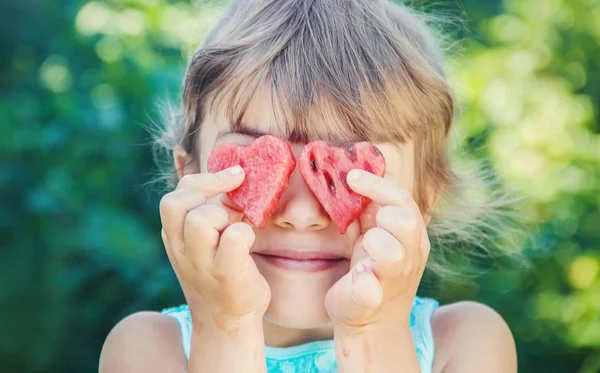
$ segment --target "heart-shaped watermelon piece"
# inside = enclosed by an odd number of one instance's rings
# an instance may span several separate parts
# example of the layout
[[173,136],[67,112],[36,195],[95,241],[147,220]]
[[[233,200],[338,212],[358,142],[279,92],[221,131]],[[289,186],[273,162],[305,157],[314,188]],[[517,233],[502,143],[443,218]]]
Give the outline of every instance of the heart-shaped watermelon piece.
[[352,169],[361,169],[379,176],[383,176],[385,171],[385,160],[380,150],[369,142],[360,142],[346,148],[330,146],[325,141],[315,141],[304,146],[299,163],[300,170],[306,183],[330,217],[338,227],[339,231],[343,234],[351,223],[357,218],[369,203],[370,199],[352,191],[346,181],[346,175]]
[[296,160],[288,143],[277,137],[269,135],[259,137],[247,146],[230,143],[223,143],[213,149],[207,161],[207,168],[209,172],[213,173],[239,164],[245,170],[245,178],[243,183],[236,189],[227,193],[231,201],[238,206],[252,224],[258,228],[264,228],[271,214],[276,210],[281,196],[289,184],[290,177],[296,165]]

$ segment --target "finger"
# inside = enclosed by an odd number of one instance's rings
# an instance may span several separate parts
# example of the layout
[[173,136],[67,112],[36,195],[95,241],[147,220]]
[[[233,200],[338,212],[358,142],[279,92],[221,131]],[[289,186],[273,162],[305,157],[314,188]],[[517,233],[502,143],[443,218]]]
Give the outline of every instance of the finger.
[[379,227],[374,227],[365,233],[363,241],[364,249],[372,260],[376,262],[379,261],[388,261],[399,262],[405,258],[405,249],[395,237],[389,232]]
[[179,268],[179,264],[181,259],[182,259],[182,253],[179,252],[179,250],[173,250],[170,243],[168,239],[164,228],[162,229],[161,230],[161,238],[162,238],[166,253],[169,260],[169,261],[174,268]]
[[[347,180],[350,187],[354,191],[371,199],[373,203],[385,206],[393,205],[406,208],[408,210],[413,212],[416,217],[418,228],[416,228],[422,236],[417,246],[427,255],[430,247],[429,240],[423,240],[423,235],[427,236],[425,222],[418,206],[409,192],[397,184],[389,180],[359,169],[352,169],[347,176]],[[372,222],[366,221],[362,218],[361,223],[361,232],[371,228]]]
[[378,227],[382,228],[393,235],[407,251],[408,256],[416,255],[420,258],[420,253],[422,234],[417,216],[410,210],[398,206],[388,205],[380,209],[376,216],[376,223]]
[[370,199],[374,202],[382,206],[389,205],[394,205],[403,206],[413,211],[419,211],[418,206],[409,192],[393,181],[389,180],[359,169],[352,169],[347,175],[347,180],[348,184],[353,191]]
[[235,205],[227,195],[224,193],[218,196],[218,204],[222,205],[228,213],[229,217],[229,225],[242,221],[244,217],[244,213],[240,209],[239,207]]
[[181,283],[181,273],[186,273],[189,267],[190,263],[186,262],[185,257],[183,252],[179,250],[173,250],[170,245],[166,236],[164,229],[161,229],[161,235],[165,248],[166,253],[176,276],[179,282]]
[[360,235],[354,244],[350,263],[350,267],[354,267],[357,264],[365,259],[369,259],[369,256],[365,250],[364,247],[363,243],[364,239],[364,235]]
[[368,264],[368,261],[363,261],[353,268],[352,273],[352,282],[351,301],[353,306],[357,308],[356,312],[361,309],[373,309],[379,307],[383,300],[383,290],[379,281]]
[[219,239],[220,232],[224,230],[228,223],[228,216],[226,211],[221,207],[214,205],[203,205],[189,212],[185,218],[184,227],[184,242],[186,257],[203,268],[207,268],[213,261],[216,249]]
[[370,229],[376,226],[376,218],[378,211],[382,208],[378,203],[370,202],[360,215],[359,218],[360,230],[360,234],[364,234]]
[[186,189],[180,189],[167,194],[160,200],[160,216],[165,236],[169,247],[174,250],[183,250],[183,245],[184,221],[187,214],[192,210],[204,204],[206,200],[203,194],[194,190]]
[[231,225],[226,228],[221,235],[213,264],[213,274],[216,278],[221,280],[241,274],[245,273],[248,269],[248,265],[253,265],[250,255],[250,251],[255,239],[255,235],[251,226],[245,223],[239,222]]
[[181,189],[185,188],[194,189],[200,192],[208,199],[218,195],[219,194],[228,192],[237,188],[243,183],[245,175],[243,169],[239,166],[236,166],[214,173],[187,174],[181,178],[176,189]]
[[426,226],[422,226],[421,233],[422,231],[421,238],[421,246],[420,244],[421,249],[421,253],[423,256],[425,261],[427,261],[431,248],[431,244],[429,238]]
[[332,317],[334,321],[342,322],[349,325],[360,325],[363,318],[367,316],[368,311],[372,310],[380,305],[383,299],[383,290],[378,280],[369,268],[368,260],[360,263],[355,266],[335,284],[326,297],[326,307],[328,314]]
[[406,250],[402,245],[392,234],[381,228],[375,227],[368,231],[365,235],[363,244],[367,253],[372,261],[372,267],[375,274],[380,280],[385,281],[389,279],[393,279],[405,274],[407,265],[411,262],[406,257]]

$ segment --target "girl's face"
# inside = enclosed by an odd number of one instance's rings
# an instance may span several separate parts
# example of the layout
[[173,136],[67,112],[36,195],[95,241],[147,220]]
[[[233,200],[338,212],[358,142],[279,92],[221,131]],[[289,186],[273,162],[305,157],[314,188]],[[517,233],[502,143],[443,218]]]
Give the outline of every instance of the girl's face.
[[[258,268],[270,286],[272,293],[272,299],[266,314],[266,320],[278,327],[299,329],[327,328],[328,319],[324,306],[325,295],[332,285],[350,270],[350,260],[354,244],[360,233],[359,221],[355,221],[342,236],[339,231],[308,187],[297,166],[291,176],[289,185],[283,194],[277,209],[264,229],[255,231],[256,237],[251,253]],[[270,134],[281,137],[285,136],[275,120],[269,94],[258,94],[251,102],[243,118],[248,133],[230,133],[231,129],[224,113],[215,111],[203,124],[199,139],[201,172],[206,172],[206,160],[214,147],[223,142],[230,142],[245,145],[249,144],[260,134]],[[412,193],[414,180],[414,154],[412,141],[404,144],[376,144],[384,156],[386,163],[386,172],[385,177],[393,180]],[[260,253],[275,253],[289,251],[302,254],[311,253],[322,253],[341,259],[324,268],[287,269],[268,259]],[[303,144],[290,144],[294,154],[298,160]]]

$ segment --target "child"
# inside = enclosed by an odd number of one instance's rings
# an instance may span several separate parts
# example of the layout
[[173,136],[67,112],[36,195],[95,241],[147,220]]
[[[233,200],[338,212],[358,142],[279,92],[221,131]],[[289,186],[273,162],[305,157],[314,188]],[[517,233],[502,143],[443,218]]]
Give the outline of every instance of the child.
[[[173,154],[178,186],[161,200],[162,239],[188,304],[158,312],[140,312],[124,319],[110,333],[103,348],[99,368],[102,373],[336,372],[384,372],[505,373],[516,372],[516,352],[511,332],[498,314],[482,305],[468,301],[440,307],[435,300],[415,296],[426,264],[444,270],[429,253],[435,231],[459,222],[470,206],[467,202],[449,213],[449,220],[433,212],[442,194],[445,201],[460,190],[461,180],[450,167],[447,140],[453,117],[453,100],[443,71],[440,51],[424,21],[406,7],[381,0],[237,0],[232,2],[191,60],[185,79],[181,121],[168,128],[162,140]],[[225,141],[246,145],[265,133],[288,140],[296,159],[306,143],[321,139],[337,146],[367,140],[378,146],[386,161],[386,172],[383,179],[367,172],[349,172],[347,182],[356,193],[369,197],[373,202],[345,233],[341,235],[296,168],[278,206],[264,230],[253,227],[224,194],[240,185],[246,175],[238,166],[213,174],[206,172],[207,157],[215,146]],[[462,238],[459,228],[450,232]]]

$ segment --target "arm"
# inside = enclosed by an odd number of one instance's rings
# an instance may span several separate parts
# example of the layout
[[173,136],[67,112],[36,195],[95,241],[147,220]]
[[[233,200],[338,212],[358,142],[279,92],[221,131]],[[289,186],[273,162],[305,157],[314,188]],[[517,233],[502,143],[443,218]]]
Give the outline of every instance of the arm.
[[115,326],[108,336],[102,349],[99,364],[99,373],[165,373],[243,372],[254,373],[265,372],[266,368],[261,323],[241,323],[224,332],[211,331],[206,328],[195,328],[192,335],[189,366],[183,350],[179,325],[171,317],[154,312],[139,312],[124,319]]
[[266,361],[264,345],[264,338],[262,320],[243,320],[234,324],[229,322],[225,328],[217,330],[206,326],[196,327],[201,324],[195,320],[192,335],[190,351],[189,373],[201,373],[205,372],[222,373],[244,372],[253,373],[266,373]]
[[372,203],[379,208],[376,214],[365,214],[359,217],[361,233],[355,244],[351,261],[352,269],[329,290],[325,302],[328,313],[334,325],[334,336],[338,365],[342,373],[366,372],[373,373],[389,373],[393,372],[414,373],[420,372],[419,362],[409,326],[410,315],[418,286],[424,270],[430,249],[425,220],[411,194],[393,181],[365,172],[353,170],[348,175],[347,180],[350,187],[356,192],[371,199]]
[[188,372],[186,359],[181,342],[181,333],[177,322],[171,317],[154,312],[139,312],[123,319],[114,327],[108,335],[101,351],[99,365],[99,373],[184,373]]
[[442,307],[435,312],[432,318],[432,324],[436,348],[436,354],[433,371],[443,373],[469,373],[481,372],[483,366],[488,373],[517,373],[517,355],[514,339],[508,326],[501,316],[489,307],[475,302],[460,302],[448,306]]
[[398,367],[402,367],[402,373],[421,373],[419,364],[410,330],[408,326],[403,330],[399,331],[381,330],[367,330],[361,333],[344,332],[336,331],[335,342],[336,353],[340,373],[359,373],[370,372],[374,373],[399,372]]
[[[480,373],[484,366],[487,373],[517,373],[517,357],[515,344],[511,331],[501,316],[489,307],[473,302],[461,302],[442,307],[433,314],[432,322],[436,351],[433,372],[440,373]],[[340,373],[369,372],[373,373],[398,371],[398,367],[402,367],[402,373],[419,373],[420,369],[409,328],[403,331],[388,332],[370,329],[360,333],[336,330],[336,351]]]

